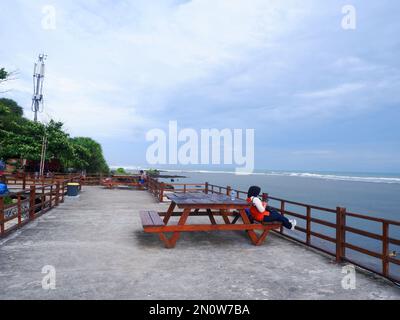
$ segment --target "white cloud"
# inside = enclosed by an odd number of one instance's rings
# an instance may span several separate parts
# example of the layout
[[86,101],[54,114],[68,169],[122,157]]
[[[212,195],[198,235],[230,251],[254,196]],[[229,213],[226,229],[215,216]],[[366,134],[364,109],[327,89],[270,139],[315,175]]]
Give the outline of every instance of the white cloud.
[[304,92],[299,94],[297,94],[297,96],[305,98],[333,98],[344,95],[353,93],[360,90],[365,88],[367,86],[363,83],[345,83],[332,88],[308,92]]

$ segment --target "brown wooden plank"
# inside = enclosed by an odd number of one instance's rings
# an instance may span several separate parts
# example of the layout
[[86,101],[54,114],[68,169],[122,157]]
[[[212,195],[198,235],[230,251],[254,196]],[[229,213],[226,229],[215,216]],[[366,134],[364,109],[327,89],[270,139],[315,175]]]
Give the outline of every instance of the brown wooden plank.
[[151,218],[148,211],[140,211],[139,213],[143,227],[150,227],[154,226],[153,220]]
[[[280,226],[272,225],[267,226],[260,224],[234,224],[236,225],[230,224],[218,224],[214,225],[210,224],[192,224],[188,225],[169,225],[157,227],[152,227],[147,229],[146,232],[160,233],[173,232],[179,234],[179,232],[187,232],[210,231],[221,231],[244,230],[248,231],[259,230],[270,230],[275,229]],[[255,235],[254,241],[257,242],[259,238]]]
[[176,193],[167,195],[167,198],[175,202],[179,206],[195,204],[199,206],[204,205],[220,205],[239,206],[248,206],[247,202],[243,200],[239,199],[231,200],[227,195],[223,194],[210,194],[195,192],[197,193],[190,193],[180,194],[180,195]]
[[159,215],[157,211],[149,211],[148,213],[150,217],[153,222],[153,225],[156,226],[164,226],[164,223]]
[[207,211],[210,221],[213,225],[216,225],[217,223],[211,210],[209,208]]
[[165,216],[163,222],[165,223],[163,224],[168,224],[170,218],[176,206],[176,203],[173,201],[172,201]]

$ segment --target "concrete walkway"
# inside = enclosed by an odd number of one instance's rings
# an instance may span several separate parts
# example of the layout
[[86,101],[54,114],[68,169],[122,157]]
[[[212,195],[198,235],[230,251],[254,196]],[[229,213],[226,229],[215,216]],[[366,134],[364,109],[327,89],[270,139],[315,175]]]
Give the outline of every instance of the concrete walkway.
[[[142,229],[138,212],[142,209],[166,210],[167,204],[157,204],[147,191],[119,190],[105,190],[100,187],[85,187],[78,199],[66,199],[65,203],[4,239],[0,240],[0,299],[400,299],[400,289],[389,282],[362,272],[357,272],[355,291],[342,289],[342,266],[333,264],[329,258],[274,235],[270,236],[262,247],[253,247],[244,232],[183,233],[174,250],[166,250],[156,235],[145,234]],[[46,290],[42,289],[42,268],[47,265],[55,266],[56,274],[56,290]]]

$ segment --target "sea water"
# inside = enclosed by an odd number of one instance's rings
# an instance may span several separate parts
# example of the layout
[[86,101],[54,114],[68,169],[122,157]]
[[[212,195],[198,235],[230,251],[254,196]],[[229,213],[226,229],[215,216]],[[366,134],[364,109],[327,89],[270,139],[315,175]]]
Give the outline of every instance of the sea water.
[[[230,186],[236,190],[247,191],[250,185],[259,185],[263,191],[274,197],[334,209],[339,206],[344,207],[350,212],[397,221],[400,221],[400,175],[391,174],[317,172],[299,172],[269,171],[259,172],[249,175],[237,175],[232,172],[198,171],[181,171],[175,170],[174,173],[187,177],[174,180],[179,183],[202,183],[206,182],[220,186]],[[346,242],[380,253],[382,252],[382,242],[362,236],[346,232]],[[347,217],[347,225],[381,235],[383,224]],[[381,261],[372,257],[368,257],[353,250],[346,249],[346,256],[354,260],[379,271],[381,270]],[[335,229],[313,223],[310,227],[315,231],[335,238]],[[336,214],[313,210],[311,216],[332,222],[336,222]],[[327,241],[312,237],[312,243],[334,253],[335,245]],[[390,237],[400,240],[400,227],[391,226],[389,232]],[[286,205],[286,209],[306,215],[306,209],[298,206]],[[390,272],[400,279],[400,267],[390,263]],[[287,231],[290,235],[302,240],[306,239],[304,233],[297,231],[293,232]],[[390,251],[397,251],[400,256],[400,246],[390,245]],[[305,221],[297,218],[299,226],[305,228]],[[279,206],[278,202],[271,201],[270,205]],[[164,182],[170,182],[166,178]]]

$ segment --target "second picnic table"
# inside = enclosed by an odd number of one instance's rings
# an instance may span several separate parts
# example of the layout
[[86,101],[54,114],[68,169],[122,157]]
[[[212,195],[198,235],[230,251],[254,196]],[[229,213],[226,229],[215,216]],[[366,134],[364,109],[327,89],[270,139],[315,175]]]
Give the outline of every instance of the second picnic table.
[[[172,193],[165,196],[172,201],[167,212],[145,211],[140,212],[143,227],[145,232],[158,233],[160,238],[164,243],[167,248],[174,248],[181,232],[212,231],[217,231],[240,230],[246,231],[250,239],[254,245],[261,245],[267,236],[270,230],[281,228],[281,223],[251,223],[246,213],[245,209],[249,207],[248,203],[241,199],[232,199],[226,195],[220,194],[194,193]],[[187,224],[188,217],[208,216],[210,224]],[[172,216],[179,216],[178,224],[171,224],[169,223]],[[216,216],[222,216],[223,220],[222,224],[217,224]],[[259,236],[254,230],[262,230]],[[184,210],[176,213],[175,208]],[[165,233],[173,233],[169,238]],[[243,223],[238,223],[240,217]]]

